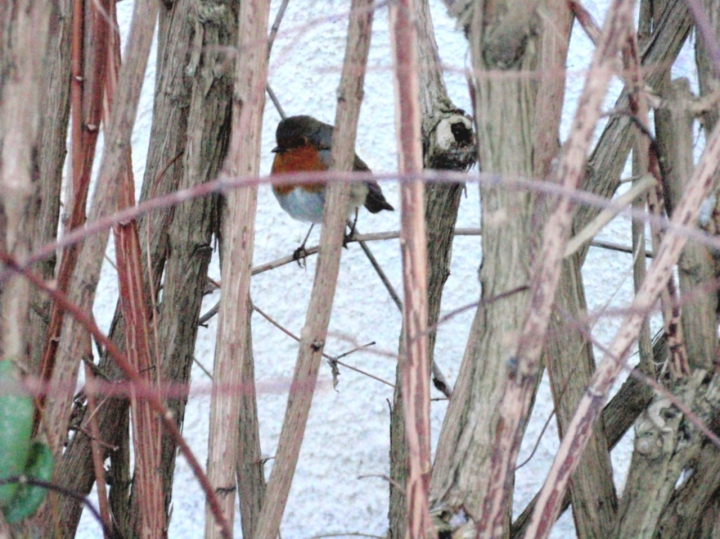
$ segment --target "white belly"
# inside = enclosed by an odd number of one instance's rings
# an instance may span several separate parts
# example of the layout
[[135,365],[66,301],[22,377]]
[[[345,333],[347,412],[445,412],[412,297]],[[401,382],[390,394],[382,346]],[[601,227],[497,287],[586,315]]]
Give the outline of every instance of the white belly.
[[[299,188],[295,188],[287,194],[279,196],[276,192],[276,197],[284,210],[295,219],[316,224],[322,223],[325,195],[324,190],[311,192]],[[347,216],[350,217],[360,205],[364,204],[368,189],[367,185],[362,182],[352,183],[350,199],[350,208]]]

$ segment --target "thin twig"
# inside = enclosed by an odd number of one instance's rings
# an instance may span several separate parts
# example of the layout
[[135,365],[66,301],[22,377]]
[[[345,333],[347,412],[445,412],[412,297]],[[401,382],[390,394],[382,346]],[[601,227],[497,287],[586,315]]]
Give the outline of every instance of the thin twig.
[[[543,426],[530,454],[525,461],[515,466],[515,472],[530,462],[539,447],[539,445],[549,425],[551,420],[556,414],[556,410],[554,407],[551,413],[546,420]],[[566,378],[559,394],[555,400],[558,402],[562,402],[570,383],[570,381],[579,366],[577,362],[572,369],[571,369]]]
[[710,18],[698,0],[684,0],[692,16],[696,26],[697,31],[701,37],[702,44],[712,61],[716,77],[720,74],[720,46],[710,22]]
[[[568,258],[582,248],[584,244],[596,236],[599,231],[608,223],[622,210],[619,206],[613,209],[606,209],[602,211],[589,223],[569,240],[566,246],[564,257]],[[631,204],[646,191],[657,184],[653,176],[648,174],[638,181],[625,193],[616,199],[616,203],[626,205]]]
[[[269,61],[274,42],[276,37],[282,20],[289,2],[289,0],[283,0],[277,11],[276,16],[270,30],[268,38],[267,55]],[[275,93],[268,82],[266,85],[266,91],[282,120],[285,119],[286,115]]]
[[[659,217],[673,215],[673,200],[668,182],[670,178],[665,160],[660,158],[661,152],[659,145],[649,128],[649,114],[648,107],[639,90],[643,83],[642,67],[636,36],[632,33],[627,39],[622,52],[625,69],[632,89],[629,93],[629,109],[626,113],[631,119],[639,131],[635,146],[640,172],[651,174],[657,181],[655,188],[649,191],[646,196],[648,212]],[[669,367],[675,377],[690,376],[683,326],[680,319],[680,311],[676,306],[678,302],[678,295],[674,277],[671,276],[660,296],[661,307],[670,353]],[[663,231],[651,224],[651,238],[654,251],[658,249],[663,237]],[[661,129],[661,119],[655,129]],[[649,337],[646,333],[646,344]]]
[[209,370],[195,357],[193,355],[193,361],[203,372],[212,382],[213,378],[213,377]]
[[384,480],[391,484],[401,492],[404,494],[405,490],[403,486],[398,484],[398,483],[388,476],[383,474],[367,474],[358,476],[358,479],[375,478],[379,478]]
[[387,291],[398,308],[402,313],[402,301],[392,285],[392,284],[367,244],[365,240],[354,240],[358,242],[361,248],[383,283]]
[[530,453],[527,458],[515,467],[515,473],[530,462],[534,456],[547,429],[552,419],[555,415],[555,409],[553,409],[550,414],[547,418],[536,440]]
[[[364,234],[352,237],[347,240],[348,243],[358,242],[383,241],[395,239],[399,239],[399,231],[392,231],[387,232]],[[266,272],[297,261],[292,254],[278,259],[273,261],[255,266],[252,271],[253,276]],[[597,239],[591,241],[590,245],[594,247],[629,254],[633,254],[632,248],[612,242]],[[219,301],[198,319],[198,325],[204,325],[217,314],[219,306]],[[482,231],[478,228],[457,228],[454,234],[458,236],[480,236]],[[317,254],[318,250],[318,246],[313,246],[306,249],[301,256],[303,258]],[[463,311],[477,306],[477,301],[464,307],[459,308]],[[646,250],[644,255],[648,258],[652,258],[653,254],[651,250]]]
[[267,55],[269,59],[275,39],[279,30],[280,25],[284,16],[286,9],[289,3],[289,0],[283,0],[277,11],[274,21],[272,25],[268,36]]
[[[347,243],[378,241],[384,241],[398,239],[400,235],[400,231],[390,231],[386,232],[362,234],[355,235],[347,239]],[[253,276],[275,269],[282,266],[296,262],[297,258],[293,255],[289,255],[254,267],[252,271]],[[633,254],[633,248],[608,241],[595,239],[589,243],[593,247],[629,254]],[[480,228],[458,228],[454,231],[456,236],[480,236],[482,233]],[[199,319],[198,324],[203,325],[207,323],[217,312],[218,303]],[[300,254],[300,258],[305,258],[317,254],[318,250],[318,245],[304,249],[306,250]],[[652,258],[653,254],[651,250],[646,250],[645,257]],[[401,306],[401,302],[398,300],[395,305]]]
[[489,298],[480,300],[457,308],[445,314],[439,318],[437,323],[433,326],[428,327],[427,332],[435,331],[440,325],[460,314],[469,310],[479,307],[483,307],[521,292],[529,290],[529,285],[522,285],[508,291],[501,293]]
[[269,83],[266,86],[266,91],[282,120],[287,117],[285,112],[277,96],[271,87]]
[[[82,427],[75,429],[84,434],[87,438],[91,440],[95,440],[98,444],[100,446],[111,451],[118,451],[119,447],[117,445],[109,444],[101,440],[96,439],[88,430]],[[70,430],[75,430],[71,426]]]
[[[380,382],[391,387],[395,387],[391,383],[376,376],[360,369],[339,361],[340,358],[344,357],[370,345],[364,345],[353,349],[338,356],[334,357],[324,352],[321,355],[328,360],[351,370]],[[300,343],[300,337],[297,336],[276,321],[256,305],[254,303],[252,308],[273,325],[294,340]],[[375,344],[374,342],[369,344]]]

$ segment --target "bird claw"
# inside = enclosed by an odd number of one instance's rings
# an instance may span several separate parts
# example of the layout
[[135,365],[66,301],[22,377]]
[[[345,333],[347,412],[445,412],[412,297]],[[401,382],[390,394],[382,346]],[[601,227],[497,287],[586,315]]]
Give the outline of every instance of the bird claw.
[[308,255],[307,251],[304,244],[295,249],[293,253],[293,260],[298,263],[298,265],[302,268],[306,267],[305,259]]
[[348,220],[346,224],[348,231],[344,234],[343,243],[343,247],[347,249],[349,243],[355,239],[355,235],[356,231],[355,228],[357,221],[357,208],[355,218],[353,221]]

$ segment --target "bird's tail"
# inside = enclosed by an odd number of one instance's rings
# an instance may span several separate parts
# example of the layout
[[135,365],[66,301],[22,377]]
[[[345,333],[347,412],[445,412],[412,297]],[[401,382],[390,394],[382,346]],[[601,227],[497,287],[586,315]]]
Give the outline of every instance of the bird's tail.
[[377,182],[373,181],[366,182],[368,189],[368,193],[364,204],[368,211],[372,213],[377,213],[383,210],[394,211],[393,206],[388,203],[384,196],[380,187]]

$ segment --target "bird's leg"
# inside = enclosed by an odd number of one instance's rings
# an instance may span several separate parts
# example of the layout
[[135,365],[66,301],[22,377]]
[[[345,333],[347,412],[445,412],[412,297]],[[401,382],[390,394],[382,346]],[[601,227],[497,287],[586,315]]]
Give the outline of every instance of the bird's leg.
[[359,208],[355,208],[355,215],[353,221],[347,220],[347,226],[349,227],[349,231],[344,238],[343,245],[346,249],[348,244],[354,237],[355,233],[356,225],[358,218]]
[[305,248],[306,243],[313,228],[315,224],[311,224],[310,228],[303,241],[299,247],[293,252],[293,259],[297,262],[300,267],[303,267],[303,263],[302,260],[307,257],[307,252]]

